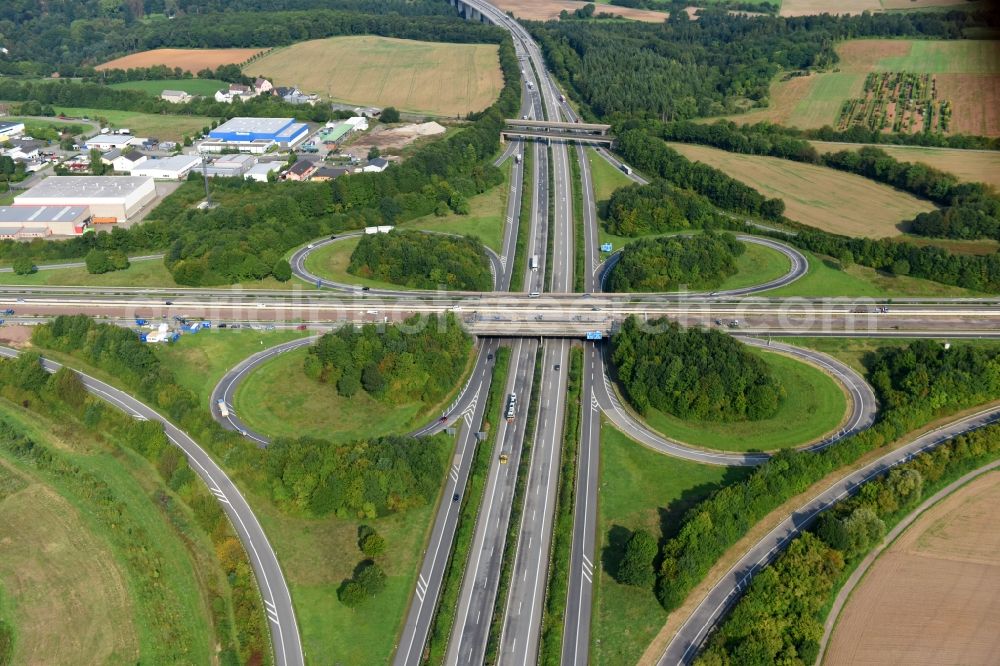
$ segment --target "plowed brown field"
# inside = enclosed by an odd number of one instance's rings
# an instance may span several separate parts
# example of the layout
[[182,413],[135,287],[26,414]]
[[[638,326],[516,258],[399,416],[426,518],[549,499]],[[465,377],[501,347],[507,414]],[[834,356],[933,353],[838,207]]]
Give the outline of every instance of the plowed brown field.
[[135,53],[109,61],[97,66],[96,70],[138,68],[159,65],[171,67],[179,67],[183,70],[195,73],[206,68],[214,69],[224,64],[241,64],[256,54],[266,49],[255,48],[233,49],[179,49],[165,48]]
[[1000,502],[1000,473],[994,472],[976,479],[926,512],[881,555],[848,601],[835,628],[824,662],[825,666],[892,664],[915,666],[950,664],[977,665],[995,664],[1000,651],[1000,559],[1000,526],[995,519],[995,508]]

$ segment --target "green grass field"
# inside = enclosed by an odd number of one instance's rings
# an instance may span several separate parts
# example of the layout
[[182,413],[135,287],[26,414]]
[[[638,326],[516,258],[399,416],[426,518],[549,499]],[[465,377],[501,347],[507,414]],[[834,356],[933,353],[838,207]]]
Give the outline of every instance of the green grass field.
[[[128,269],[101,274],[89,274],[84,266],[78,267],[47,270],[41,270],[29,275],[17,275],[11,272],[0,273],[0,284],[50,286],[110,286],[133,287],[179,287],[161,259],[151,259],[131,263]],[[273,289],[280,290],[291,289],[296,283],[290,281],[282,283],[272,278],[267,278],[261,281],[232,286],[250,289]]]
[[624,540],[633,529],[645,528],[656,538],[669,537],[675,533],[681,517],[688,508],[724,484],[732,483],[748,473],[746,468],[726,468],[695,463],[659,454],[636,443],[606,423],[601,430],[601,457],[599,499],[598,551],[601,557],[600,572],[594,579],[595,585],[591,643],[591,663],[602,666],[634,665],[667,619],[667,614],[656,600],[652,590],[619,584],[610,574],[616,570]]
[[156,346],[157,354],[174,373],[179,384],[197,393],[203,403],[207,405],[214,387],[226,372],[244,359],[257,352],[290,340],[306,336],[308,332],[288,330],[258,331],[244,329],[236,330],[214,328],[191,335],[183,335],[176,343]]
[[215,92],[223,88],[228,88],[228,83],[220,80],[191,78],[193,79],[168,79],[133,81],[112,84],[108,87],[119,89],[137,90],[158,96],[165,90],[179,90],[194,95],[213,96]]
[[[164,623],[169,623],[192,663],[209,663],[213,659],[215,643],[206,587],[208,577],[222,582],[217,564],[210,570],[203,568],[206,561],[216,562],[211,545],[203,533],[175,525],[149,496],[153,489],[163,487],[153,467],[129,451],[118,451],[63,421],[53,421],[0,400],[0,416],[67,461],[107,482],[115,496],[128,510],[113,526],[101,517],[82,488],[56,474],[26,465],[2,450],[0,460],[28,483],[22,492],[0,501],[0,531],[19,535],[16,540],[0,539],[0,576],[7,594],[13,596],[19,641],[14,663],[76,663],[84,652],[88,660],[102,663],[155,662],[159,655],[178,646],[160,644]],[[155,574],[124,557],[125,549],[137,546],[154,550],[162,561]],[[146,596],[141,581],[152,577],[167,596],[154,601]],[[119,532],[133,525],[145,531],[147,539],[142,544]]]
[[285,353],[263,364],[247,376],[235,394],[234,409],[250,427],[271,436],[314,436],[337,442],[344,442],[392,433],[402,434],[430,419],[438,405],[429,405],[420,401],[392,404],[375,400],[362,390],[349,399],[339,396],[334,385],[320,383],[306,377],[301,366],[307,351],[303,349]]
[[822,438],[825,434],[835,430],[844,418],[847,410],[847,399],[841,387],[830,377],[820,370],[790,357],[774,353],[764,353],[752,348],[752,353],[761,355],[785,389],[786,396],[776,415],[765,420],[728,423],[686,421],[654,409],[645,415],[645,421],[656,431],[685,443],[712,449],[730,451],[770,451],[804,445]]
[[892,276],[864,266],[852,265],[841,271],[837,261],[828,257],[820,257],[803,250],[803,254],[808,258],[809,268],[807,274],[791,284],[765,293],[769,297],[831,297],[844,296],[878,298],[907,297],[971,297],[981,295],[976,292],[923,279],[906,276]]
[[605,220],[608,201],[615,190],[633,183],[630,179],[622,172],[591,150],[586,152],[590,169],[592,185],[598,216],[601,220]]
[[497,253],[501,252],[504,232],[506,224],[506,213],[510,187],[510,168],[506,166],[502,169],[504,176],[503,182],[484,193],[469,198],[470,215],[457,215],[451,212],[443,217],[428,215],[400,225],[401,228],[411,228],[474,236]]
[[102,119],[115,128],[129,128],[133,135],[143,137],[155,137],[161,140],[180,141],[185,135],[192,136],[201,132],[202,128],[210,125],[213,119],[201,116],[183,115],[149,114],[137,112],[60,106],[55,107],[55,111],[72,117],[86,117],[93,120]]

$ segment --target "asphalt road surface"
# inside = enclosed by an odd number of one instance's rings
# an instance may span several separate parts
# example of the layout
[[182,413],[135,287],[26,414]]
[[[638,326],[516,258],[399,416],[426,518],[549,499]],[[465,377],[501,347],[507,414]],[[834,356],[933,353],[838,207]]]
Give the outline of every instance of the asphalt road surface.
[[[276,556],[260,524],[245,499],[231,480],[206,452],[190,437],[153,409],[130,395],[77,370],[85,389],[131,416],[140,419],[160,422],[169,440],[184,452],[192,468],[203,480],[218,500],[244,546],[256,577],[262,598],[275,653],[275,663],[279,666],[304,666],[304,657],[290,593]],[[10,358],[18,356],[19,351],[0,346],[0,355]],[[55,373],[62,365],[43,359],[45,370]]]
[[783,550],[787,544],[811,524],[820,513],[842,499],[858,491],[864,482],[901,463],[909,461],[921,453],[960,434],[1000,420],[1000,407],[995,407],[955,421],[923,435],[845,477],[800,507],[752,547],[713,587],[670,642],[658,663],[662,666],[671,666],[691,663],[710,632],[739,598],[754,576]]

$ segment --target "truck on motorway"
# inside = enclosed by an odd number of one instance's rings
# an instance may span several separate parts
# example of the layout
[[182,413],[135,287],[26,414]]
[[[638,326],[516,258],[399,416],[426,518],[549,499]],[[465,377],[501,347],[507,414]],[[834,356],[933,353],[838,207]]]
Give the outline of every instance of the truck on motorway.
[[517,400],[517,397],[515,393],[511,393],[508,397],[508,399],[505,413],[505,417],[508,422],[512,422],[515,420]]
[[534,271],[538,269],[539,263],[538,255],[532,255],[529,260],[529,268]]
[[376,226],[365,227],[364,233],[368,235],[372,235],[380,233],[387,233],[395,227],[391,225],[380,225]]
[[564,95],[560,93],[559,98],[560,103],[565,103],[566,100]]
[[520,154],[515,154],[514,157],[515,163],[518,164],[521,162],[521,158]]
[[630,175],[632,174],[632,170],[631,169],[628,165],[624,164],[620,164],[620,168],[626,175]]
[[529,90],[533,90],[534,88],[534,87],[533,83],[529,81],[526,85]]
[[222,418],[229,418],[229,411],[227,405],[223,399],[219,399],[217,402],[217,406],[219,413]]

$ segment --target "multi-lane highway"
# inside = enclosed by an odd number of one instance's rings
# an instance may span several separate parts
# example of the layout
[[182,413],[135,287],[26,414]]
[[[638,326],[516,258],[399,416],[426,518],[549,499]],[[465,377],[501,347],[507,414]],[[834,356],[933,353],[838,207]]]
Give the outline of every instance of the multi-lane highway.
[[[212,458],[194,440],[155,410],[128,394],[84,373],[76,371],[88,391],[134,418],[160,422],[169,440],[184,452],[192,468],[202,479],[219,502],[243,544],[257,580],[268,622],[275,655],[275,663],[281,666],[303,666],[305,662],[290,592],[273,549],[254,513],[236,486]],[[48,372],[55,372],[62,366],[58,363],[44,359],[42,364]],[[0,356],[11,358],[20,353],[16,350],[0,346]]]
[[873,462],[844,477],[794,511],[745,553],[709,591],[669,643],[658,663],[662,666],[676,666],[692,662],[705,638],[747,587],[753,576],[769,563],[823,511],[850,494],[856,493],[864,482],[903,462],[909,461],[921,453],[960,434],[1000,420],[1000,407],[994,407],[954,421],[916,438],[909,443],[884,455]]

